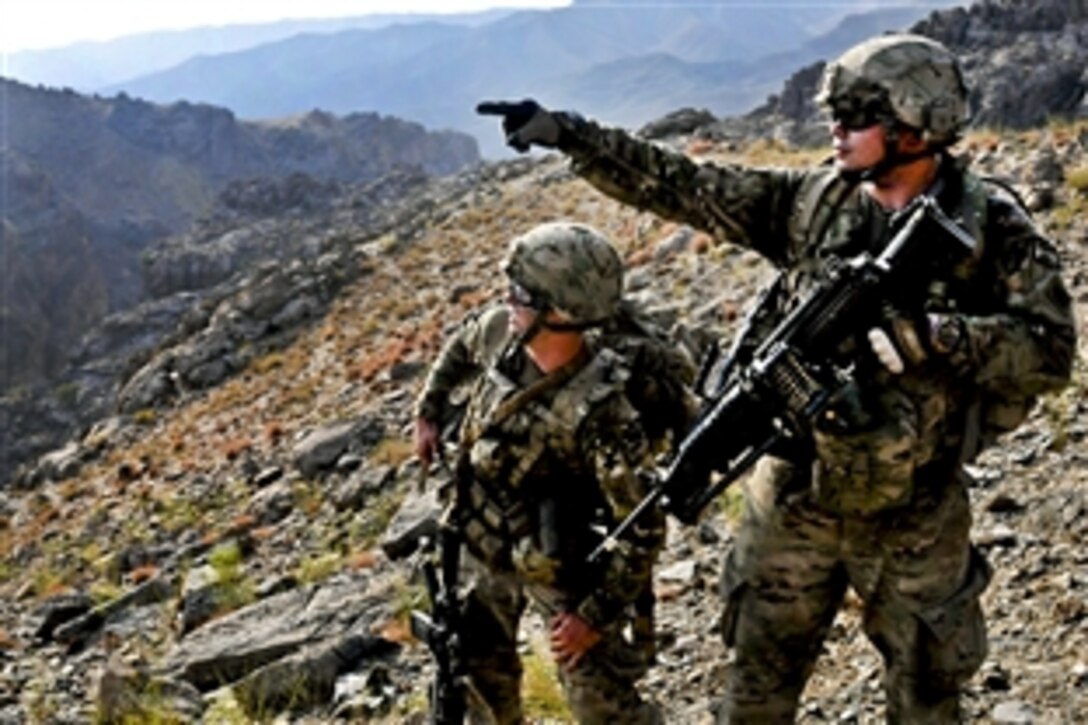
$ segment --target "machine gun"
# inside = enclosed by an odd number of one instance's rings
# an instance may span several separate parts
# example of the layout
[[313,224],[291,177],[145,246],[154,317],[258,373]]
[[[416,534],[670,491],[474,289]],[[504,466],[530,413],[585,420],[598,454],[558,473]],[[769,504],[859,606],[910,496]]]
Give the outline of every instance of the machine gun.
[[432,605],[430,614],[416,610],[411,611],[411,633],[430,649],[436,665],[436,671],[429,695],[431,710],[430,722],[436,725],[462,725],[466,715],[467,672],[462,652],[461,609],[456,587],[460,556],[460,537],[456,529],[440,523],[434,533],[424,536],[419,543],[423,557],[421,569]]
[[917,279],[953,249],[974,252],[975,240],[943,212],[931,196],[921,196],[892,222],[895,233],[879,257],[864,253],[848,260],[830,259],[826,272],[763,340],[746,363],[736,366],[711,399],[691,431],[685,436],[666,470],[657,479],[651,491],[590,555],[592,561],[607,552],[646,511],[657,504],[686,524],[694,523],[705,506],[756,463],[758,459],[784,441],[802,439],[818,415],[833,415],[833,407],[853,386],[850,365],[839,359],[838,349],[851,336],[860,331],[895,289],[907,287],[924,288],[928,279]]

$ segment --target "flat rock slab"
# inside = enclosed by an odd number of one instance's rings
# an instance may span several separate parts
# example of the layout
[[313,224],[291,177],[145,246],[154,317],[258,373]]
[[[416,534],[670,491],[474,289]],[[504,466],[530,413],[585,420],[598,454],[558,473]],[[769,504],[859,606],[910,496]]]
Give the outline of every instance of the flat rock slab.
[[373,587],[371,577],[360,574],[281,593],[234,612],[199,628],[181,640],[162,662],[162,669],[175,674],[203,690],[210,690],[235,681],[272,662],[321,643],[342,641],[346,636],[369,633],[373,625],[387,615],[387,597]]

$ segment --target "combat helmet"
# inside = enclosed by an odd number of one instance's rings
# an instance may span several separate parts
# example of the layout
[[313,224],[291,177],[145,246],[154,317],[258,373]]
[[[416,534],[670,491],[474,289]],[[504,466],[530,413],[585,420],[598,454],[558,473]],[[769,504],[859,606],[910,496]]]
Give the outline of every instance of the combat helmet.
[[616,250],[608,239],[591,227],[574,222],[553,222],[540,225],[512,240],[503,269],[511,281],[528,291],[533,300],[532,306],[540,310],[553,309],[568,318],[569,326],[582,329],[601,324],[616,313],[622,296],[623,278],[623,264]]
[[890,34],[866,41],[852,48],[825,68],[816,102],[830,107],[833,111],[867,113],[889,126],[895,122],[917,129],[932,146],[946,146],[956,141],[969,119],[967,93],[962,71],[954,54],[941,44],[924,36],[909,34]]

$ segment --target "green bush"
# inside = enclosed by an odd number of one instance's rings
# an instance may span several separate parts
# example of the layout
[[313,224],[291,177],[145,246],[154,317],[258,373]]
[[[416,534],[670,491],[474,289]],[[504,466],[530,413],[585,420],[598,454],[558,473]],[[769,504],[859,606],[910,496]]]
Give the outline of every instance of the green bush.
[[1071,189],[1079,193],[1088,195],[1088,166],[1069,169],[1066,173],[1066,183]]

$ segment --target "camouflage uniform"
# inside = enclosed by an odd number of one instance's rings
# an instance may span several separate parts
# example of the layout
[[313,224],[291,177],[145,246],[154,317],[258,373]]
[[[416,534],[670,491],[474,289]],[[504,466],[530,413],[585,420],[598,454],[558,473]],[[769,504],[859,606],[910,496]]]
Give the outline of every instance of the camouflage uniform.
[[[661,362],[636,340],[611,339],[601,331],[588,332],[585,354],[544,377],[529,359],[509,329],[509,308],[497,306],[469,316],[444,347],[427,380],[417,410],[422,418],[438,422],[454,388],[469,381],[474,385],[462,425],[463,464],[472,471],[451,507],[466,541],[468,589],[465,618],[467,657],[471,680],[470,710],[475,721],[513,723],[522,719],[520,692],[521,667],[516,649],[517,623],[530,600],[548,618],[561,612],[574,611],[603,636],[572,671],[559,673],[571,710],[584,723],[659,723],[658,708],[640,697],[634,685],[654,659],[652,566],[665,537],[662,515],[652,514],[602,565],[590,567],[584,562],[600,538],[591,526],[610,526],[631,511],[646,492],[635,468],[650,463],[656,441],[648,435],[642,417],[673,416],[684,393],[661,385],[671,377],[646,374]],[[537,391],[523,403],[510,403],[531,390]]]
[[[737,653],[720,719],[729,722],[793,722],[799,698],[847,586],[853,587],[864,601],[864,629],[884,658],[889,722],[947,722],[959,719],[958,692],[985,657],[987,639],[978,599],[991,574],[986,561],[969,543],[968,477],[962,466],[997,432],[1018,421],[1033,396],[1064,385],[1070,375],[1075,339],[1070,298],[1061,281],[1059,255],[1017,206],[975,177],[947,154],[939,167],[938,203],[978,241],[976,254],[934,259],[934,278],[925,290],[897,290],[888,318],[925,311],[946,313],[962,323],[962,342],[949,357],[930,357],[894,376],[881,366],[862,338],[855,343],[856,376],[868,421],[813,428],[811,444],[762,460],[747,485],[746,514],[723,571],[723,638]],[[802,171],[695,163],[687,157],[568,114],[553,114],[561,128],[557,146],[572,158],[574,171],[611,197],[757,251],[787,273],[782,305],[807,289],[830,257],[877,251],[885,239],[890,217],[857,185],[841,180],[830,167]]]

